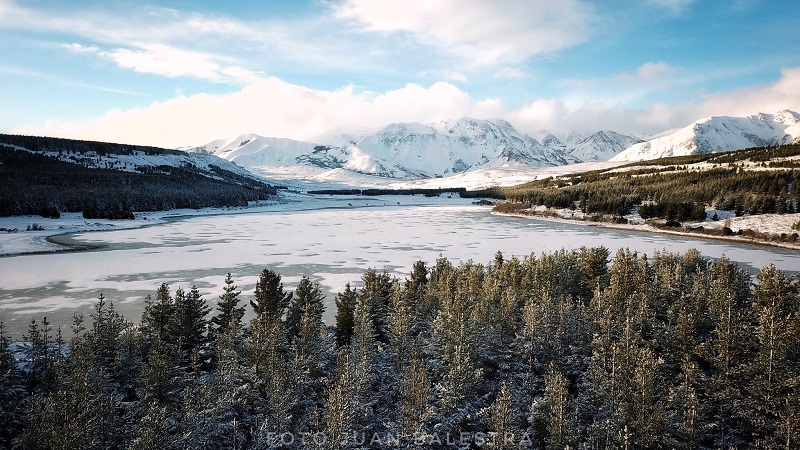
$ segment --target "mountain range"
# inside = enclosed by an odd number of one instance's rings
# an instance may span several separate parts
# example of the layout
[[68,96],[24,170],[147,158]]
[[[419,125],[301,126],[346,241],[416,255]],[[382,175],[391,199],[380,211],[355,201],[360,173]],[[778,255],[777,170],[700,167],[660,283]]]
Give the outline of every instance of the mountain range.
[[322,139],[316,143],[248,134],[231,139],[219,139],[189,151],[213,154],[246,167],[303,165],[327,169],[345,169],[360,173],[391,178],[423,178],[442,177],[481,168],[516,166],[543,167],[564,165],[582,162],[606,160],[629,146],[642,141],[635,137],[610,131],[601,131],[588,136],[573,134],[563,140],[542,129],[535,137],[519,132],[507,121],[498,119],[488,120],[462,118],[432,124],[410,123],[393,123],[378,131],[357,135],[339,134]]
[[761,113],[743,117],[718,116],[699,120],[681,129],[664,133],[648,141],[624,134],[606,130],[587,135],[573,133],[560,137],[546,130],[540,130],[530,135],[518,131],[507,121],[498,119],[486,120],[464,118],[428,124],[414,123],[393,123],[379,130],[356,135],[344,134],[333,135],[310,142],[248,134],[229,139],[221,139],[188,150],[218,156],[250,169],[261,167],[308,167],[318,169],[336,169],[394,179],[407,179],[444,177],[480,169],[511,167],[550,167],[585,162],[646,160],[663,157],[731,151],[747,148],[787,144],[800,141],[800,115],[788,109],[773,114]]

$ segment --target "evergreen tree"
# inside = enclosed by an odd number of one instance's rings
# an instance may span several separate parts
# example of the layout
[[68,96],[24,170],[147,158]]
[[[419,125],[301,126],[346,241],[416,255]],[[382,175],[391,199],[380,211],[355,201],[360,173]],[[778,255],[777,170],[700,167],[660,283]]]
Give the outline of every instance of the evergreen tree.
[[357,377],[354,370],[355,366],[351,363],[349,351],[342,351],[339,356],[337,362],[337,372],[333,382],[327,393],[324,411],[324,429],[328,448],[332,450],[342,450],[354,448],[353,435],[357,418],[357,392],[354,392],[354,386],[357,386]]
[[230,273],[228,273],[224,281],[223,294],[219,295],[219,300],[217,306],[217,313],[211,320],[215,335],[221,335],[226,333],[229,328],[241,326],[241,319],[244,314],[244,307],[238,306],[239,300],[239,295],[241,294],[234,282]]
[[178,425],[168,412],[168,407],[159,405],[156,403],[149,403],[145,413],[139,422],[135,437],[130,447],[131,450],[166,450],[179,449],[183,448],[179,442],[179,438],[176,432]]
[[[177,358],[178,349],[156,337],[149,349],[146,361],[140,371],[137,384],[139,392],[138,396],[142,401],[145,408],[152,404],[171,407],[179,401],[179,393],[181,392],[183,379]],[[146,414],[155,413],[161,413],[157,410],[146,410]]]
[[497,395],[495,403],[482,411],[490,432],[490,436],[488,448],[505,449],[517,449],[522,439],[522,434],[519,429],[516,409],[513,404],[512,397],[509,389],[505,383],[503,383]]
[[531,421],[538,426],[533,429],[537,431],[533,435],[543,436],[545,447],[551,449],[576,448],[579,430],[574,402],[570,397],[568,380],[557,368],[556,364],[551,362],[545,375],[544,380],[545,386],[544,397],[535,401],[532,405]]
[[380,273],[369,267],[362,277],[363,286],[359,294],[361,301],[366,301],[369,305],[373,320],[373,327],[375,331],[377,340],[384,343],[387,341],[388,311],[392,286],[392,279],[385,270]]
[[142,329],[148,341],[151,342],[157,339],[172,344],[178,344],[173,340],[176,327],[176,307],[168,285],[163,282],[158,289],[155,301],[148,295],[145,300],[145,306],[142,316]]
[[756,445],[761,448],[774,448],[797,441],[798,429],[796,408],[798,391],[797,377],[800,372],[800,364],[789,356],[797,356],[797,351],[794,347],[798,341],[798,332],[797,317],[800,312],[800,303],[796,284],[790,282],[783,272],[771,265],[761,269],[757,277],[758,283],[754,289],[753,308],[758,317],[758,325],[756,329],[757,352],[751,366],[750,379],[751,404],[749,408],[749,416],[752,423]]
[[354,325],[354,312],[357,301],[358,295],[356,290],[351,288],[348,282],[344,291],[337,294],[335,300],[337,310],[335,319],[336,323],[336,341],[339,346],[349,345],[352,337]]
[[187,294],[180,287],[175,294],[175,310],[176,316],[175,320],[177,340],[185,362],[191,357],[198,354],[207,341],[206,333],[208,328],[209,321],[206,317],[210,313],[211,309],[201,295],[196,286],[193,286]]
[[24,401],[26,397],[23,374],[19,368],[10,347],[10,341],[5,333],[4,324],[0,320],[0,448],[11,448],[12,441],[19,433],[24,423]]
[[263,269],[256,284],[255,293],[255,298],[249,302],[257,316],[264,316],[270,321],[275,321],[282,320],[289,306],[292,296],[291,292],[287,293],[284,290],[280,275],[270,269]]
[[402,365],[401,374],[401,392],[398,419],[400,426],[400,431],[403,436],[425,435],[429,431],[425,424],[433,415],[433,409],[431,404],[432,396],[432,385],[429,379],[428,371],[417,350],[413,349],[406,363]]
[[[308,430],[311,424],[311,418],[318,409],[322,407],[321,400],[324,393],[324,377],[329,375],[331,339],[322,319],[324,310],[323,297],[317,282],[312,283],[306,278],[302,278],[295,293],[296,308],[302,308],[297,315],[296,334],[292,343],[293,357],[293,365],[295,376],[294,384],[297,395],[297,404],[294,412],[295,430]],[[292,311],[290,307],[290,318]]]
[[320,286],[318,282],[312,282],[309,278],[302,276],[293,295],[289,305],[286,320],[286,327],[290,340],[299,334],[301,318],[304,312],[313,315],[313,320],[321,320],[324,309],[324,296],[321,292]]

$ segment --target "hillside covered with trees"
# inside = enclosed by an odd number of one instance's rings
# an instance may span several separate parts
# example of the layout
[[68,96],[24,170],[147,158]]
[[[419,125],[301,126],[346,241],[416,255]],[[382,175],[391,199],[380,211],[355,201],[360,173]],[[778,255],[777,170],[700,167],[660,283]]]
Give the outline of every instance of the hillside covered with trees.
[[275,188],[220,159],[203,154],[202,159],[179,151],[126,145],[29,136],[0,135],[0,216],[21,215],[41,215],[45,217],[57,217],[62,212],[83,212],[85,218],[133,219],[133,211],[159,211],[180,208],[243,206],[249,201],[266,199],[276,192]]
[[[710,261],[694,250],[682,255],[659,253],[648,256],[621,250],[611,260],[606,248],[587,248],[516,259],[497,255],[491,264],[464,263],[454,265],[442,257],[430,267],[420,260],[403,282],[371,269],[363,274],[359,289],[348,287],[336,296],[336,326],[323,324],[323,300],[318,284],[304,277],[293,292],[286,292],[279,274],[265,268],[252,295],[242,295],[229,274],[219,299],[207,300],[195,289],[160,287],[136,324],[121,316],[107,299],[99,299],[91,318],[76,317],[67,344],[46,320],[31,322],[20,366],[14,361],[7,338],[0,338],[0,447],[39,448],[227,449],[298,448],[344,449],[367,448],[595,448],[797,448],[800,443],[800,301],[798,281],[771,267],[764,267],[755,278],[729,260]],[[245,306],[255,317],[244,323]]]
[[501,189],[506,199],[513,204],[501,208],[521,209],[541,205],[551,208],[573,208],[589,214],[625,216],[637,205],[642,218],[660,218],[676,221],[694,221],[706,219],[705,208],[712,207],[721,210],[735,211],[737,215],[775,213],[779,214],[796,212],[800,199],[800,189],[793,189],[800,175],[800,144],[779,147],[751,149],[728,153],[666,158],[635,163],[609,170],[595,171],[539,180],[513,187]]

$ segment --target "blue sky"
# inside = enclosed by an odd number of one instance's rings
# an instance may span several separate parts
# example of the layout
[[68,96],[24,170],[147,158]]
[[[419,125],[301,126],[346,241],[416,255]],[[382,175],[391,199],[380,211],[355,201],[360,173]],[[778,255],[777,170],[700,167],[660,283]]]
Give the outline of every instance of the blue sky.
[[354,132],[400,121],[432,122],[456,117],[504,118],[526,133],[545,128],[555,132],[613,130],[647,136],[712,115],[740,115],[800,108],[800,2],[789,0],[606,0],[509,0],[502,2],[467,0],[416,0],[204,1],[178,0],[166,2],[113,1],[0,0],[0,131],[169,146],[193,145],[248,132],[306,140],[337,131]]

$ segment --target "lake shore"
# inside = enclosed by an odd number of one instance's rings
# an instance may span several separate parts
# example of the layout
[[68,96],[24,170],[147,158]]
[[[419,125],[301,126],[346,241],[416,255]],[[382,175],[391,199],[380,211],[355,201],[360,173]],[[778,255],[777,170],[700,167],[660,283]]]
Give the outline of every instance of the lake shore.
[[[779,248],[800,251],[800,242],[793,243],[767,240],[737,234],[727,235],[729,236],[703,233],[689,230],[684,227],[673,229],[658,227],[645,223],[627,223],[629,224],[587,220],[583,218],[572,218],[561,216],[555,211],[549,211],[545,213],[538,212],[524,213],[508,213],[493,211],[492,214],[552,222],[579,224],[586,226],[644,233],[653,233],[712,240],[737,244],[744,244]],[[800,220],[800,213],[782,215],[784,221],[789,220],[795,221]],[[693,222],[685,225],[689,227],[707,226],[718,222]],[[739,226],[737,230],[746,229]],[[761,230],[754,230],[758,232],[768,232]],[[752,218],[761,216],[750,216]]]
[[69,236],[77,233],[133,229],[162,224],[172,220],[189,217],[276,212],[308,211],[324,209],[343,209],[406,206],[430,206],[471,204],[475,199],[462,199],[457,196],[447,196],[435,197],[390,195],[377,197],[357,195],[349,196],[311,195],[294,192],[280,193],[275,199],[256,203],[243,207],[188,209],[148,212],[134,212],[135,220],[84,219],[81,213],[63,213],[59,219],[50,219],[37,216],[22,216],[0,217],[0,258],[11,256],[92,250],[98,247],[76,241]]

